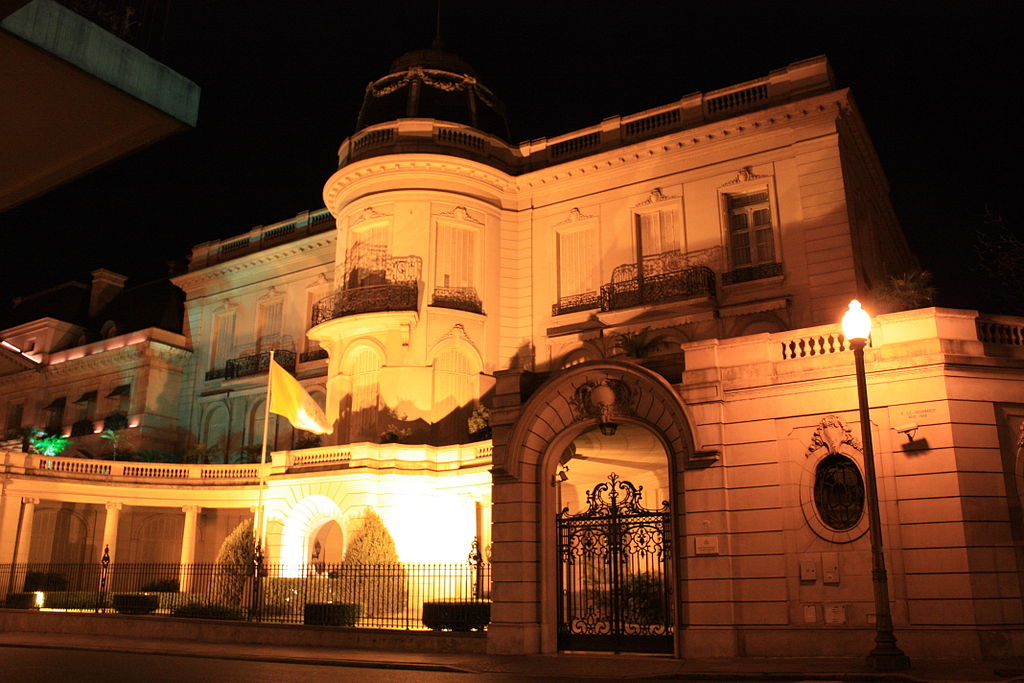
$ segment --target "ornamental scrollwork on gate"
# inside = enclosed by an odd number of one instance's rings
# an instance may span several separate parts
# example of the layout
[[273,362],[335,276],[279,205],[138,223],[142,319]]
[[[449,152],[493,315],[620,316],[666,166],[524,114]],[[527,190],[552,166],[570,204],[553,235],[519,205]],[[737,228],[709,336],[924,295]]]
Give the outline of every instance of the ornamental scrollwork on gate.
[[632,482],[622,479],[614,472],[609,474],[608,481],[600,483],[586,493],[587,509],[574,515],[569,515],[569,508],[565,507],[559,512],[558,517],[576,519],[615,516],[640,515],[669,512],[669,501],[663,501],[661,508],[656,510],[645,508],[641,503],[643,496],[643,486],[636,486]]
[[[591,418],[599,419],[617,416],[629,416],[634,415],[639,393],[638,389],[619,379],[607,378],[597,382],[587,381],[577,387],[568,402],[575,422]],[[592,400],[592,392],[600,386],[606,386],[612,390],[615,400],[611,405],[603,405]]]

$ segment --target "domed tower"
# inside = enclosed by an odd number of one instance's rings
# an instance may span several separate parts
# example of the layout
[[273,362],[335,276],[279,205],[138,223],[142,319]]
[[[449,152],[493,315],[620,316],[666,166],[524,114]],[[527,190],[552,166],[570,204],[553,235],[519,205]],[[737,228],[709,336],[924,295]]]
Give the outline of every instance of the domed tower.
[[467,419],[493,383],[492,376],[501,343],[499,334],[503,303],[498,299],[502,227],[512,219],[514,181],[508,172],[514,167],[518,151],[507,143],[508,126],[502,105],[465,61],[436,46],[410,52],[395,60],[387,74],[367,85],[355,132],[339,149],[339,170],[325,183],[324,201],[338,222],[334,293],[316,305],[310,336],[329,351],[328,407],[337,418],[337,443],[396,440],[438,445],[470,442],[482,438],[468,432]]

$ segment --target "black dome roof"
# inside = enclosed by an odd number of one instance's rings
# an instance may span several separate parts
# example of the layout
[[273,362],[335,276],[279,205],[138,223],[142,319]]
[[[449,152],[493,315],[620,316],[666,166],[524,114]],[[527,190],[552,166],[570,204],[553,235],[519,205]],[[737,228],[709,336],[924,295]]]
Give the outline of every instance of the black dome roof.
[[509,129],[503,104],[477,78],[475,70],[457,55],[446,51],[437,44],[430,48],[413,50],[395,59],[387,75],[368,84],[357,122],[356,130],[402,118],[428,118],[470,126],[508,141]]

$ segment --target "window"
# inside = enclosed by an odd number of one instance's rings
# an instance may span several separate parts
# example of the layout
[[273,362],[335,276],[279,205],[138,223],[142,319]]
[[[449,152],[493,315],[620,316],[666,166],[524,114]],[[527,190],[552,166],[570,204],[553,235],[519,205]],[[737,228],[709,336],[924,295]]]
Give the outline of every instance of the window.
[[462,352],[451,348],[439,354],[434,363],[434,393],[433,402],[435,422],[439,425],[439,438],[443,444],[458,443],[465,434],[469,415],[467,409],[471,401],[476,397],[473,384],[474,378],[469,358]]
[[365,222],[350,229],[345,268],[345,288],[353,288],[384,284],[386,280],[387,251],[390,235],[390,223],[385,221]]
[[228,360],[233,356],[234,349],[235,315],[233,311],[216,314],[213,321],[213,339],[211,347],[211,369],[223,368]]
[[278,298],[259,303],[257,314],[257,353],[278,347],[282,330],[283,318],[283,299]]
[[667,208],[634,214],[635,219],[638,261],[643,257],[663,253],[669,251],[678,251],[680,247],[677,213],[675,209]]
[[851,458],[834,453],[822,459],[815,469],[813,496],[814,503],[822,522],[833,530],[846,531],[855,527],[863,515],[865,500],[864,482],[857,465]]
[[349,434],[351,442],[374,440],[378,437],[378,376],[381,363],[380,354],[372,348],[362,347],[355,351],[350,358],[351,376],[351,393]]
[[597,307],[600,286],[597,230],[593,227],[586,227],[578,229],[563,231],[557,234],[558,282],[559,308],[562,313]]
[[729,249],[732,267],[736,269],[775,262],[775,254],[773,228],[767,190],[743,195],[731,195],[727,196],[729,236]]
[[8,404],[5,427],[5,434],[22,427],[24,408],[24,404],[20,402]]
[[42,409],[48,414],[47,425],[48,430],[55,432],[61,430],[63,426],[66,403],[66,397],[60,397],[55,399]]
[[451,223],[438,222],[437,230],[435,288],[475,288],[476,236],[476,229]]

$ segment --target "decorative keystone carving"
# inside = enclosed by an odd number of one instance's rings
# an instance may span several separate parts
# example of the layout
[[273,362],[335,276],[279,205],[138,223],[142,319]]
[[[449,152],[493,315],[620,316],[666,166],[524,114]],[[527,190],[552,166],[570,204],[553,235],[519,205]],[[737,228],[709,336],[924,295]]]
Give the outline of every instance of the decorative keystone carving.
[[812,435],[810,443],[804,457],[809,457],[820,449],[825,448],[830,453],[838,453],[839,446],[846,444],[858,451],[862,450],[860,444],[840,417],[833,415],[828,415],[821,420],[818,427]]
[[[590,418],[595,418],[602,422],[609,422],[616,416],[630,416],[635,414],[636,403],[639,392],[621,379],[607,378],[597,382],[587,381],[576,388],[572,398],[568,401],[575,422]],[[613,394],[614,398],[612,402],[601,400],[595,400],[594,392],[600,387],[607,387]]]

